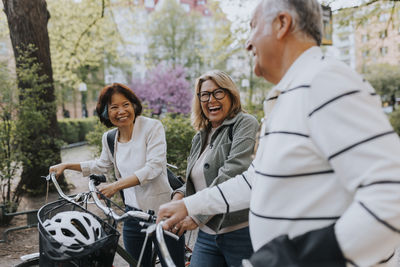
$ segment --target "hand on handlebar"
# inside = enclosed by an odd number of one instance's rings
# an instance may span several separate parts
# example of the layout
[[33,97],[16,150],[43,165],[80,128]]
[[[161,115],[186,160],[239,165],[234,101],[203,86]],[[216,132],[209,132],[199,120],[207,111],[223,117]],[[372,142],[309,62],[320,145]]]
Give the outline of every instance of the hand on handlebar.
[[116,185],[116,182],[113,183],[105,185],[98,186],[98,188],[99,192],[103,194],[105,197],[110,198],[117,192],[118,192],[118,189]]
[[174,201],[161,205],[157,216],[157,222],[158,224],[161,220],[166,219],[163,225],[163,229],[168,230],[172,230],[175,225],[185,219],[188,214],[188,212],[184,203],[183,200],[176,200],[178,201]]
[[193,230],[197,228],[198,226],[198,224],[189,216],[186,217],[186,218],[176,224],[175,225],[172,229],[172,232],[178,235],[179,236],[183,235],[185,231],[189,230]]
[[49,168],[49,173],[55,173],[56,178],[58,178],[63,172],[66,168],[66,165],[62,163],[59,164],[55,165],[54,165]]

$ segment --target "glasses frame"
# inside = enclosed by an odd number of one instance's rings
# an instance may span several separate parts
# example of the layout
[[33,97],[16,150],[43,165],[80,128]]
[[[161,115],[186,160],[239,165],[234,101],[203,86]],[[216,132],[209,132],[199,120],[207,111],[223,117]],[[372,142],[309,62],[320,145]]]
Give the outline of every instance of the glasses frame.
[[[212,94],[213,96],[216,100],[222,100],[226,95],[228,91],[226,88],[220,88],[222,87],[218,88],[211,92],[207,91],[200,92],[198,93],[197,94],[199,101],[205,103],[203,102],[208,102],[210,99]],[[219,98],[218,99],[215,95],[215,91],[216,92],[220,90],[222,90],[224,93],[223,97]],[[201,100],[201,93],[205,93],[205,92],[209,95],[208,96],[207,100]]]

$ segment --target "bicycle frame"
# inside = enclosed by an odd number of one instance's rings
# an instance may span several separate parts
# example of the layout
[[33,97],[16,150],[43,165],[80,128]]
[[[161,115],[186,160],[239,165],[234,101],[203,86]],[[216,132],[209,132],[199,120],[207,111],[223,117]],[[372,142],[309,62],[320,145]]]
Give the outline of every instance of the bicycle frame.
[[[98,195],[99,193],[95,185],[105,181],[105,176],[104,179],[100,176],[92,176],[89,180],[89,191],[92,198],[97,207],[101,209],[105,215],[109,218],[111,217],[116,223],[123,221],[129,218],[135,218],[143,221],[150,222],[156,222],[156,216],[140,211],[128,211],[121,215],[119,215],[110,207],[105,206],[99,198]],[[153,239],[153,243],[156,239],[158,245],[160,254],[159,254],[165,262],[168,267],[176,267],[170,255],[163,236],[164,233],[172,237],[178,241],[179,237],[172,233],[167,231],[164,231],[162,227],[163,222],[157,223],[159,224],[152,223],[147,227],[146,232],[146,239],[155,233],[156,238]],[[82,194],[78,194],[77,196],[73,198],[68,196],[64,194],[57,181],[55,174],[51,172],[46,178],[47,181],[51,180],[55,186],[61,198],[62,198],[72,203],[80,205],[77,201],[82,197]],[[140,256],[138,263],[138,266],[140,266],[141,258]],[[142,246],[144,247],[146,243]]]

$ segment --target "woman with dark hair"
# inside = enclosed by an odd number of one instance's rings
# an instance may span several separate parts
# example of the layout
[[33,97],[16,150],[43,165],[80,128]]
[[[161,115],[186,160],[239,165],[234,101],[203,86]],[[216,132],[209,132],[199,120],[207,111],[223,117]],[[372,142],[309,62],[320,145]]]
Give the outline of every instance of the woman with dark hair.
[[[126,207],[126,211],[139,209],[145,211],[150,209],[157,212],[160,205],[169,201],[172,190],[168,183],[166,164],[166,146],[165,133],[161,121],[141,116],[142,108],[141,102],[131,89],[122,84],[114,83],[103,88],[97,102],[96,111],[101,122],[109,128],[117,127],[113,143],[114,147],[110,149],[107,139],[108,134],[116,129],[110,130],[103,134],[102,141],[102,151],[99,159],[77,163],[63,163],[50,167],[49,172],[55,172],[57,177],[66,169],[81,171],[85,177],[93,173],[105,173],[114,168],[117,181],[99,187],[99,191],[109,198],[122,189]],[[125,248],[135,259],[139,258],[145,235],[141,232],[142,228],[137,221],[132,219],[125,221],[123,229],[123,237]],[[177,242],[167,237],[166,240],[173,258],[177,266],[184,266],[184,238]],[[148,241],[143,259],[143,266],[151,266],[151,242]]]
[[[191,119],[194,129],[198,131],[193,139],[188,161],[186,176],[187,183],[181,188],[174,191],[173,200],[178,200],[191,195],[207,187],[213,187],[248,169],[251,162],[255,144],[257,131],[259,126],[256,119],[242,110],[239,91],[230,76],[223,71],[213,70],[204,74],[197,79],[195,87],[195,95],[193,99]],[[183,221],[174,226],[172,231],[180,235],[186,230],[192,230],[198,227],[200,228],[191,259],[191,267],[202,267],[241,266],[241,261],[250,257],[253,252],[248,225],[248,210],[243,210],[226,214],[219,214],[215,216],[189,216]]]

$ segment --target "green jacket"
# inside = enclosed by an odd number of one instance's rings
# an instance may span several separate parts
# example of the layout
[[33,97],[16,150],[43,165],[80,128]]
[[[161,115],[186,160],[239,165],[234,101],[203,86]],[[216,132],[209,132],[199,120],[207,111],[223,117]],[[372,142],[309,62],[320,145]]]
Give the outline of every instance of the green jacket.
[[[247,170],[253,159],[252,157],[256,140],[256,136],[259,126],[257,120],[251,115],[240,112],[234,118],[224,121],[211,138],[210,145],[210,151],[205,160],[204,169],[204,174],[207,186],[210,187],[221,183]],[[186,175],[186,184],[181,188],[177,190],[188,196],[195,194],[194,185],[190,178],[190,174],[193,167],[200,155],[202,147],[207,140],[207,130],[203,129],[196,134],[192,141],[192,145],[188,160]],[[219,229],[248,221],[248,209],[226,214],[220,214],[213,216],[207,216],[203,215],[195,216],[198,220],[217,232]]]

